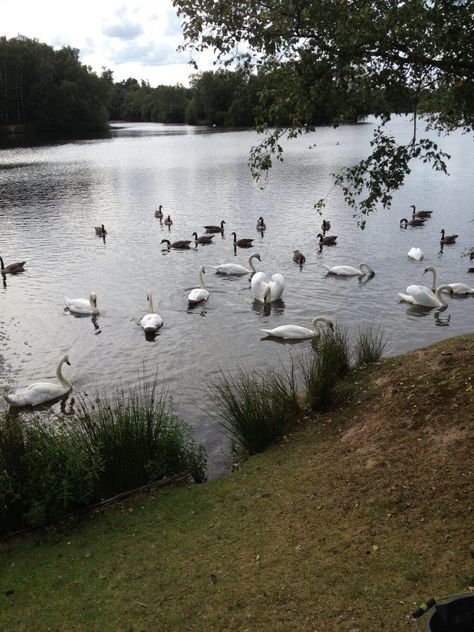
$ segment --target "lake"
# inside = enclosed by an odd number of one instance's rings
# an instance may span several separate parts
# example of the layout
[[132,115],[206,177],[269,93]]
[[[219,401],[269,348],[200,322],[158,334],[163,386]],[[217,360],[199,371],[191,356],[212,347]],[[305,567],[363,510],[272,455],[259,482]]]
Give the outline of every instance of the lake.
[[[257,138],[253,132],[151,124],[126,124],[113,126],[111,138],[0,150],[0,252],[6,263],[26,259],[26,273],[8,277],[0,290],[0,391],[53,377],[60,354],[69,353],[71,365],[64,370],[76,390],[91,392],[136,384],[138,374],[166,381],[178,413],[192,426],[194,436],[208,448],[211,476],[226,470],[230,462],[227,443],[209,409],[208,389],[222,369],[274,366],[310,343],[286,345],[263,339],[259,328],[292,323],[310,327],[311,319],[318,314],[343,322],[352,332],[362,323],[381,323],[389,336],[389,354],[395,354],[474,330],[474,297],[449,299],[446,311],[426,310],[400,303],[397,294],[412,283],[431,285],[431,276],[420,276],[425,266],[436,266],[440,282],[463,282],[474,285],[463,250],[474,245],[472,165],[474,161],[472,139],[457,133],[440,141],[443,149],[452,155],[448,177],[416,164],[403,189],[396,193],[392,209],[371,215],[365,232],[360,230],[337,189],[332,189],[331,173],[366,156],[374,123],[321,128],[315,133],[285,145],[285,161],[274,166],[263,189],[252,180],[247,164],[249,149]],[[263,261],[255,266],[271,274],[281,272],[287,280],[282,302],[268,310],[252,301],[248,277],[216,277],[210,268],[204,278],[211,295],[207,303],[189,310],[186,296],[197,285],[199,266],[230,262],[245,263],[252,252],[259,252]],[[185,251],[163,251],[161,239],[190,239],[193,232],[203,233],[205,224],[218,224],[224,218],[227,230],[211,245]],[[87,297],[92,289],[97,293],[100,316],[94,321],[64,312],[63,296]],[[366,261],[377,273],[366,284],[355,278],[328,278],[322,265],[356,265]],[[138,323],[147,309],[146,290],[153,292],[156,311],[164,318],[164,326],[153,340],[148,340]],[[314,202],[331,191],[324,217],[332,222],[330,234],[338,235],[338,246],[317,249],[322,218],[313,209]],[[434,211],[424,228],[399,229],[399,219],[410,216],[410,205]],[[408,141],[412,125],[400,116],[391,125],[398,138]],[[255,239],[253,249],[234,252],[231,233]],[[153,216],[160,203],[174,221],[170,231]],[[456,244],[439,249],[440,230],[460,235]],[[426,252],[422,262],[409,261],[406,253],[414,245]],[[292,251],[298,248],[308,259],[302,270],[292,262]],[[95,235],[94,227],[103,223],[108,232],[105,242]],[[262,215],[268,228],[263,235],[256,231],[256,220]]]

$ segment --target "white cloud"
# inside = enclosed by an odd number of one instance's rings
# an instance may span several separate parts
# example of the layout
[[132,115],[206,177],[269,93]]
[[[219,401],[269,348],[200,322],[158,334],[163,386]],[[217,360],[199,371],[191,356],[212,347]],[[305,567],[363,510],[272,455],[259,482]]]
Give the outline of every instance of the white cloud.
[[142,27],[139,23],[135,23],[127,21],[108,26],[104,26],[102,29],[102,33],[107,36],[112,38],[116,38],[124,40],[131,40],[135,39],[144,32]]

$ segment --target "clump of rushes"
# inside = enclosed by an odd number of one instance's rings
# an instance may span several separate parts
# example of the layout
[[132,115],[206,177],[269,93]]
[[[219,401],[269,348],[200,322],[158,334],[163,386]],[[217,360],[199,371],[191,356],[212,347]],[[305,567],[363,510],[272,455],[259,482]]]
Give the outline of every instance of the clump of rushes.
[[306,406],[312,410],[327,410],[333,401],[335,385],[349,372],[351,355],[346,330],[337,324],[332,331],[325,332],[322,336],[312,341],[312,348],[300,358],[300,367],[304,384]]
[[360,328],[356,339],[354,345],[353,353],[356,366],[364,366],[379,361],[385,351],[387,344],[387,336],[383,329],[380,325],[370,324]]
[[120,388],[110,395],[97,395],[92,403],[86,398],[80,399],[77,413],[71,422],[79,429],[91,453],[98,453],[103,466],[97,489],[98,495],[103,499],[173,474],[189,471],[198,482],[204,480],[207,461],[204,449],[192,440],[188,426],[172,412],[166,392],[158,391],[156,383],[149,385],[141,380],[136,388],[126,393]]
[[234,455],[240,458],[260,452],[280,439],[285,434],[297,417],[299,410],[295,375],[293,368],[280,373],[273,369],[262,371],[243,369],[234,374],[225,371],[209,389],[219,423],[232,442]]
[[80,398],[75,415],[62,420],[29,419],[26,423],[17,417],[4,416],[0,421],[0,536],[30,526],[40,526],[60,520],[69,512],[171,475],[189,471],[197,481],[205,480],[206,456],[204,449],[192,440],[188,427],[170,409],[166,394],[158,391],[156,385],[147,386],[142,382],[130,394],[118,389],[111,395],[97,395],[92,402],[85,397]]

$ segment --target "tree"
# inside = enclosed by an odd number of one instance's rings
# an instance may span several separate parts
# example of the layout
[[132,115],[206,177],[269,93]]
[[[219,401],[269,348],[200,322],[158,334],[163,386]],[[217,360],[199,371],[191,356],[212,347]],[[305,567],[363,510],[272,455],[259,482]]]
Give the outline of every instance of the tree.
[[[273,157],[282,160],[282,150],[279,140],[285,135],[291,138],[314,129],[310,114],[315,104],[314,95],[330,89],[337,104],[335,120],[368,109],[381,117],[381,124],[375,129],[370,155],[356,165],[345,169],[335,176],[348,204],[353,208],[363,227],[367,215],[379,206],[390,207],[393,191],[400,187],[410,170],[411,160],[419,159],[430,164],[432,168],[446,172],[448,155],[442,152],[435,141],[419,135],[419,113],[426,112],[426,128],[445,133],[459,128],[472,133],[474,122],[474,48],[472,44],[474,17],[472,0],[267,0],[172,0],[182,18],[187,47],[196,51],[212,48],[217,52],[217,59],[226,65],[237,64],[248,72],[275,73],[281,80],[268,99],[268,88],[261,93],[258,129],[266,132],[264,140],[251,150],[251,167],[257,179],[271,167]],[[413,113],[413,136],[406,145],[399,145],[385,129],[391,114],[408,109]],[[278,126],[270,132],[268,122],[272,118]],[[321,209],[325,200],[321,200],[315,206]]]

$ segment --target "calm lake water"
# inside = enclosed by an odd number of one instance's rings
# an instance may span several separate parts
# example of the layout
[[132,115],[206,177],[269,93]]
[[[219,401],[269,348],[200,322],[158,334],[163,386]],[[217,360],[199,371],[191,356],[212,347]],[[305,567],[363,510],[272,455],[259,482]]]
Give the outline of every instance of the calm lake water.
[[[209,412],[208,389],[222,368],[271,366],[308,344],[286,345],[261,339],[260,328],[292,323],[308,326],[315,315],[325,315],[355,329],[362,323],[382,323],[389,336],[389,353],[394,354],[474,330],[474,297],[450,299],[446,311],[420,309],[400,303],[397,294],[412,283],[431,284],[421,273],[425,266],[435,265],[441,282],[474,282],[461,251],[473,245],[474,151],[471,138],[457,134],[442,140],[443,149],[452,155],[449,178],[417,164],[403,189],[396,194],[393,209],[372,215],[365,231],[359,230],[338,189],[331,192],[325,216],[332,224],[330,233],[338,235],[338,245],[319,252],[317,237],[322,219],[314,211],[312,203],[332,189],[331,173],[366,156],[374,124],[326,128],[286,146],[285,162],[274,167],[263,190],[252,181],[247,165],[249,149],[256,137],[251,131],[217,132],[192,127],[151,124],[128,124],[115,128],[109,139],[0,150],[0,252],[6,263],[26,259],[26,273],[8,278],[0,290],[0,391],[53,377],[59,355],[68,352],[72,365],[64,370],[77,390],[110,389],[119,382],[126,387],[136,383],[138,372],[167,381],[177,411],[192,426],[195,437],[209,450],[210,476],[224,470],[230,462],[226,441]],[[259,252],[263,262],[257,266],[268,273],[282,272],[286,281],[283,302],[264,314],[263,305],[253,303],[247,277],[220,278],[210,268],[205,278],[211,296],[206,305],[188,310],[186,295],[197,283],[199,265],[246,261],[251,252]],[[217,235],[214,244],[196,250],[163,252],[160,239],[191,239],[192,232],[204,233],[204,224],[218,224],[222,218],[227,221],[225,235]],[[92,289],[97,292],[100,315],[94,325],[90,318],[78,318],[63,311],[63,296],[87,297]],[[356,265],[365,261],[375,269],[375,277],[364,284],[356,278],[327,278],[322,263]],[[138,324],[146,309],[146,290],[152,290],[156,309],[166,323],[154,340],[149,342]],[[409,216],[409,204],[435,212],[424,228],[399,229],[399,219]],[[255,238],[254,249],[233,251],[231,231],[242,237]],[[153,216],[160,202],[175,221],[170,231]],[[458,242],[439,251],[440,229],[459,234]],[[410,137],[410,124],[400,118],[391,126],[402,141]],[[409,260],[406,254],[413,245],[426,252],[422,263]],[[302,271],[292,260],[292,251],[298,247],[308,258]],[[93,226],[104,223],[109,233],[105,242],[95,235]],[[263,215],[268,228],[262,237],[255,228],[258,216]]]

